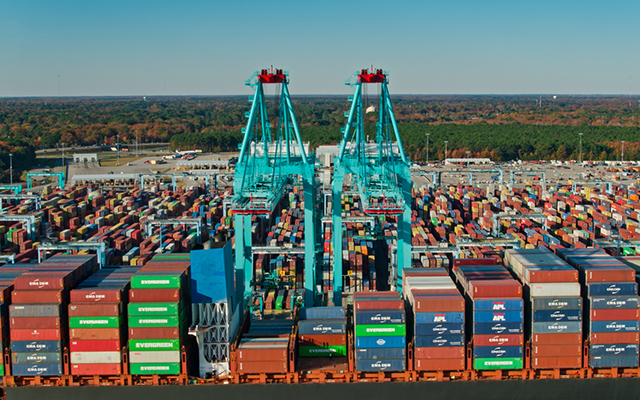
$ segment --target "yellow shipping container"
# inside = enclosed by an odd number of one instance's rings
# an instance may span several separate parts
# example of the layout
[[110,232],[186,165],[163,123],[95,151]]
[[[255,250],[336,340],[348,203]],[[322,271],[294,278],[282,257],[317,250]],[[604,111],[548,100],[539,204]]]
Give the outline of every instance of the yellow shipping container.
[[133,257],[130,261],[130,265],[132,266],[136,266],[137,264],[137,262],[140,257]]

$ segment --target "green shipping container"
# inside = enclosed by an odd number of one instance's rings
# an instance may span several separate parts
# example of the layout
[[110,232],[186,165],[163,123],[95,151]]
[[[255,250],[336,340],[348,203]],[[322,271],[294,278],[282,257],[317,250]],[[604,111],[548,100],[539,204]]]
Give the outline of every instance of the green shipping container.
[[129,340],[129,347],[131,351],[175,351],[180,350],[180,339],[158,339],[156,340]]
[[163,375],[176,375],[180,374],[180,363],[131,363],[130,366],[130,373],[133,375],[156,375],[154,374]]
[[163,315],[171,316],[175,316],[179,315],[180,311],[180,303],[172,303],[165,302],[161,303],[128,303],[128,312],[129,316]]
[[523,369],[523,357],[511,357],[509,358],[477,358],[473,360],[474,369],[479,370],[485,370],[508,369]]
[[69,317],[69,328],[117,328],[121,325],[119,316],[102,316],[100,317]]
[[4,363],[0,364],[0,376],[4,376],[5,372],[4,368],[4,364],[2,364]]
[[148,289],[155,288],[153,289],[170,288],[180,288],[182,281],[182,274],[176,274],[174,275],[134,275],[131,280],[131,288],[138,289]]
[[402,324],[371,325],[366,325],[355,325],[355,335],[358,337],[387,336],[406,336],[406,325]]
[[298,355],[302,357],[317,357],[340,356],[347,356],[346,346],[338,346],[298,346]]
[[129,324],[129,327],[133,328],[156,327],[180,327],[180,318],[177,316],[130,316],[128,320]]

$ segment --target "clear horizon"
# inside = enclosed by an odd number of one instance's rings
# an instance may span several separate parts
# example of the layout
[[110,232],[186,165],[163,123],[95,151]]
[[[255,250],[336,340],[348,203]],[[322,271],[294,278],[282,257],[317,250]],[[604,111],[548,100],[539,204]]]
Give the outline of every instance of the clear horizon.
[[77,0],[46,1],[42,0],[0,0],[0,97],[45,97],[230,96],[251,94],[244,82],[256,70],[272,66],[289,71],[291,95],[349,95],[353,90],[343,83],[354,71],[374,65],[389,72],[391,95],[557,95],[561,96],[592,95],[630,96],[640,94],[640,54],[636,51],[640,30],[640,2],[621,1],[606,5],[590,0],[579,2],[542,0],[533,4],[500,0],[473,2],[404,1],[392,3],[377,1],[269,2],[247,1],[224,2],[215,0],[86,2]]

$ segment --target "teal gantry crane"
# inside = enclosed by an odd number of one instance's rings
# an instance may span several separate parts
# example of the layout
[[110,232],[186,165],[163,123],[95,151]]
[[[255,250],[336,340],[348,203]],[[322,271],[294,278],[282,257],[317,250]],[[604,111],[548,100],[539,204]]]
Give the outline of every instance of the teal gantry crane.
[[[277,206],[287,185],[293,183],[293,178],[300,176],[303,183],[304,198],[305,272],[305,304],[313,306],[315,297],[317,233],[315,206],[314,167],[314,155],[306,152],[302,141],[299,127],[295,117],[288,87],[288,73],[272,67],[255,73],[244,83],[255,90],[255,95],[249,98],[252,103],[251,110],[244,115],[248,118],[235,171],[231,209],[234,215],[235,231],[235,247],[236,279],[244,279],[244,298],[252,294],[253,272],[253,260],[251,228],[251,215],[270,216]],[[264,84],[276,84],[281,86],[279,109],[275,125],[271,125],[267,111]],[[275,136],[271,135],[275,126]]]
[[[398,216],[397,276],[401,278],[401,269],[411,265],[411,184],[410,162],[404,152],[388,89],[388,73],[372,67],[370,70],[364,69],[353,74],[344,84],[355,87],[350,110],[346,115],[348,121],[342,130],[343,136],[338,156],[334,161],[334,173],[332,185],[333,207],[333,214],[332,218],[334,255],[333,260],[334,286],[334,304],[342,305],[342,235],[341,198],[346,175],[351,175],[351,184],[359,194],[365,214],[374,215],[394,215]],[[367,143],[364,127],[363,87],[368,84],[381,84],[375,142]],[[402,290],[398,278],[393,276],[391,281],[396,283],[398,290]]]

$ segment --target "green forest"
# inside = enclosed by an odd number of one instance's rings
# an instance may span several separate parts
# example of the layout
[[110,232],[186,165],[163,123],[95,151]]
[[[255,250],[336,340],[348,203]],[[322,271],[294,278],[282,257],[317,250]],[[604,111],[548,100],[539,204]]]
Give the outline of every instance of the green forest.
[[[532,96],[391,96],[405,150],[415,162],[424,160],[426,155],[426,133],[430,134],[430,160],[443,159],[446,140],[449,157],[465,157],[468,150],[472,157],[489,157],[496,161],[552,159],[578,159],[580,132],[582,136],[583,160],[619,160],[623,140],[625,160],[637,160],[640,156],[640,110],[637,98],[616,96],[561,96],[557,98]],[[242,139],[241,131],[246,123],[245,113],[251,108],[247,96],[222,97],[163,97],[142,99],[130,97],[86,98],[0,98],[0,181],[8,181],[9,153],[13,153],[14,173],[34,166],[36,149],[57,147],[64,142],[69,147],[84,145],[108,145],[116,142],[133,144],[137,135],[142,143],[170,142],[174,149],[201,149],[205,151],[236,151]],[[292,100],[304,142],[308,140],[313,148],[321,144],[336,144],[342,139],[340,128],[344,125],[350,104],[346,96],[294,96]],[[368,115],[365,125],[366,133],[374,137],[375,121]],[[275,120],[278,100],[274,94],[267,101]],[[374,95],[365,98],[365,107],[378,105]]]

